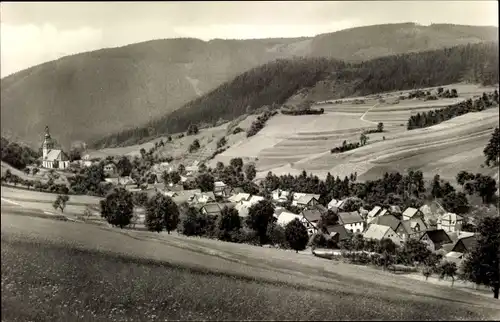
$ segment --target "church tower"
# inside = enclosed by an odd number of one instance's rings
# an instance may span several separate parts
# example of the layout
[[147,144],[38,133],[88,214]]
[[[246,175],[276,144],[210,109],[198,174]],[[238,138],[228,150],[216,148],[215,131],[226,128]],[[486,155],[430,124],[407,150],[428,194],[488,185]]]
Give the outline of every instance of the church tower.
[[43,158],[44,160],[47,156],[50,150],[54,148],[53,142],[50,135],[48,126],[46,126],[45,130],[45,134],[44,141],[42,147]]

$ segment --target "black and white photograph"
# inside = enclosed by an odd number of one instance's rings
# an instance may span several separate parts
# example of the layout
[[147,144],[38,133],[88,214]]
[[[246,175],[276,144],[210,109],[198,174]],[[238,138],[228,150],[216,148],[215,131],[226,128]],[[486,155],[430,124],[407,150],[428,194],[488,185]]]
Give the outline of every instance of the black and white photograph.
[[325,321],[500,320],[500,209],[499,5],[498,1],[134,1],[0,2],[1,214],[1,322],[147,321]]

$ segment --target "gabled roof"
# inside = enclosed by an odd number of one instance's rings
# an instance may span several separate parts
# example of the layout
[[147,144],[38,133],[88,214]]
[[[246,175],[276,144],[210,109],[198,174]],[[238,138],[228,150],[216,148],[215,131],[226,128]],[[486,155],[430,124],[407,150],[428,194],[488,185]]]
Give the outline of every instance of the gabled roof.
[[416,215],[419,210],[417,209],[412,207],[408,207],[403,213],[403,217],[407,217],[411,218]]
[[67,155],[62,150],[58,149],[51,149],[53,150],[49,150],[45,159],[43,160],[52,161],[68,161],[69,159]]
[[456,252],[452,251],[448,253],[445,256],[445,257],[457,259],[461,259],[463,257],[463,253],[459,252]]
[[388,210],[384,208],[384,209],[381,210],[377,216],[380,217],[387,215],[391,215],[388,211]]
[[297,200],[297,204],[300,204],[305,205],[309,203],[313,198],[317,200],[318,200],[320,196],[318,195],[312,194],[308,194],[306,195],[301,197]]
[[265,199],[264,197],[260,196],[253,195],[253,197],[252,195],[248,201],[248,202],[252,204],[252,205],[257,203]]
[[459,238],[453,247],[454,250],[457,245],[457,244],[462,243],[466,250],[469,251],[473,250],[476,247],[477,243],[477,239],[475,235],[474,235],[466,237],[460,238]]
[[204,205],[200,208],[205,209],[205,211],[209,214],[216,214],[220,213],[222,209],[218,203],[208,203]]
[[320,220],[321,218],[321,212],[317,209],[304,209],[301,214],[305,218],[310,222],[316,222]]
[[332,199],[328,204],[327,206],[330,210],[330,208],[334,208],[334,207],[336,208],[339,201],[340,200],[334,199]]
[[354,212],[341,212],[338,214],[339,220],[343,225],[357,223],[362,222],[364,221],[360,215],[357,211],[352,211]]
[[223,182],[221,181],[217,181],[215,182],[214,183],[214,187],[224,187],[227,185]]
[[391,227],[395,232],[400,224],[400,220],[395,217],[396,216],[390,215],[386,215],[384,216],[379,216],[374,219],[371,223],[372,224],[382,225],[390,227]]
[[339,236],[339,240],[343,240],[349,238],[349,234],[345,227],[342,225],[329,225],[331,226],[327,226],[326,229],[331,236],[333,232],[334,233],[337,233]]
[[435,201],[432,201],[431,203],[424,205],[419,209],[425,216],[434,215],[440,215],[446,213],[446,212],[439,202]]
[[318,210],[322,213],[326,213],[328,210],[327,208],[322,205],[318,203],[319,204],[314,205],[312,208],[312,209]]
[[285,212],[281,212],[281,213],[278,217],[277,222],[279,225],[286,226],[287,224],[295,219],[299,219],[299,221],[302,217],[301,216],[290,212],[284,211]]
[[368,213],[368,217],[371,218],[376,217],[381,210],[382,208],[378,206],[376,206]]
[[427,237],[435,244],[440,243],[444,243],[444,244],[448,243],[452,243],[452,241],[449,237],[444,230],[440,229],[438,230],[430,230],[425,232],[420,239],[421,239],[425,236],[429,236]]
[[383,239],[387,232],[392,229],[391,227],[382,225],[374,224],[370,224],[367,230],[363,233],[363,237],[367,239],[374,239],[379,240]]
[[[427,227],[424,221],[420,218],[414,218],[407,220],[402,220],[400,224],[404,226],[403,227],[408,234],[413,234],[425,231]],[[419,228],[420,226],[420,231],[414,231],[418,224]]]

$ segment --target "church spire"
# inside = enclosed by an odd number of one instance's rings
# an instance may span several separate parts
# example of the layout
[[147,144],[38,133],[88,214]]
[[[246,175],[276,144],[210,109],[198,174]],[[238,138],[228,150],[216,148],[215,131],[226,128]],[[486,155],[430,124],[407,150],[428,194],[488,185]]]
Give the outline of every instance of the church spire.
[[47,125],[45,128],[45,138],[50,138],[49,128]]

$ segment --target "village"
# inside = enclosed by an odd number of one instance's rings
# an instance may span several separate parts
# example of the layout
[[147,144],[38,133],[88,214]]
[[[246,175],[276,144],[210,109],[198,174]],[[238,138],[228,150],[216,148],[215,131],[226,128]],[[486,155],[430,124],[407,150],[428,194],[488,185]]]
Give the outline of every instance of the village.
[[[296,219],[306,228],[310,239],[308,246],[315,248],[313,240],[319,236],[331,247],[335,247],[359,234],[366,240],[381,241],[388,238],[399,247],[409,240],[417,240],[425,243],[430,251],[442,256],[443,260],[456,263],[458,267],[465,255],[473,249],[476,243],[476,234],[467,230],[465,218],[457,214],[446,211],[437,199],[427,202],[419,208],[409,207],[402,209],[396,205],[376,205],[369,210],[352,201],[353,197],[329,200],[325,207],[320,202],[321,195],[277,188],[266,197],[273,204],[275,223],[283,228]],[[175,167],[172,163],[164,161],[152,164],[145,180],[138,180],[131,170],[128,176],[121,176],[117,164],[120,159],[107,158],[103,160],[84,154],[81,159],[70,162],[67,154],[61,149],[56,149],[47,126],[42,147],[41,168],[52,173],[71,174],[71,169],[85,169],[96,165],[102,167],[104,175],[102,184],[107,185],[108,189],[120,187],[132,193],[142,193],[148,198],[152,198],[159,193],[170,198],[180,207],[184,205],[197,209],[201,214],[218,218],[225,207],[236,210],[242,222],[249,216],[249,208],[266,199],[258,193],[246,193],[242,187],[235,187],[221,180],[214,180],[212,190],[196,188],[196,179],[200,174],[207,173],[206,167],[197,161],[186,167],[182,165]],[[141,205],[136,205],[131,225],[135,228],[144,227],[145,217],[145,208]],[[321,223],[321,219],[332,215],[337,218],[334,222]],[[100,208],[90,208],[96,217],[100,216]]]

